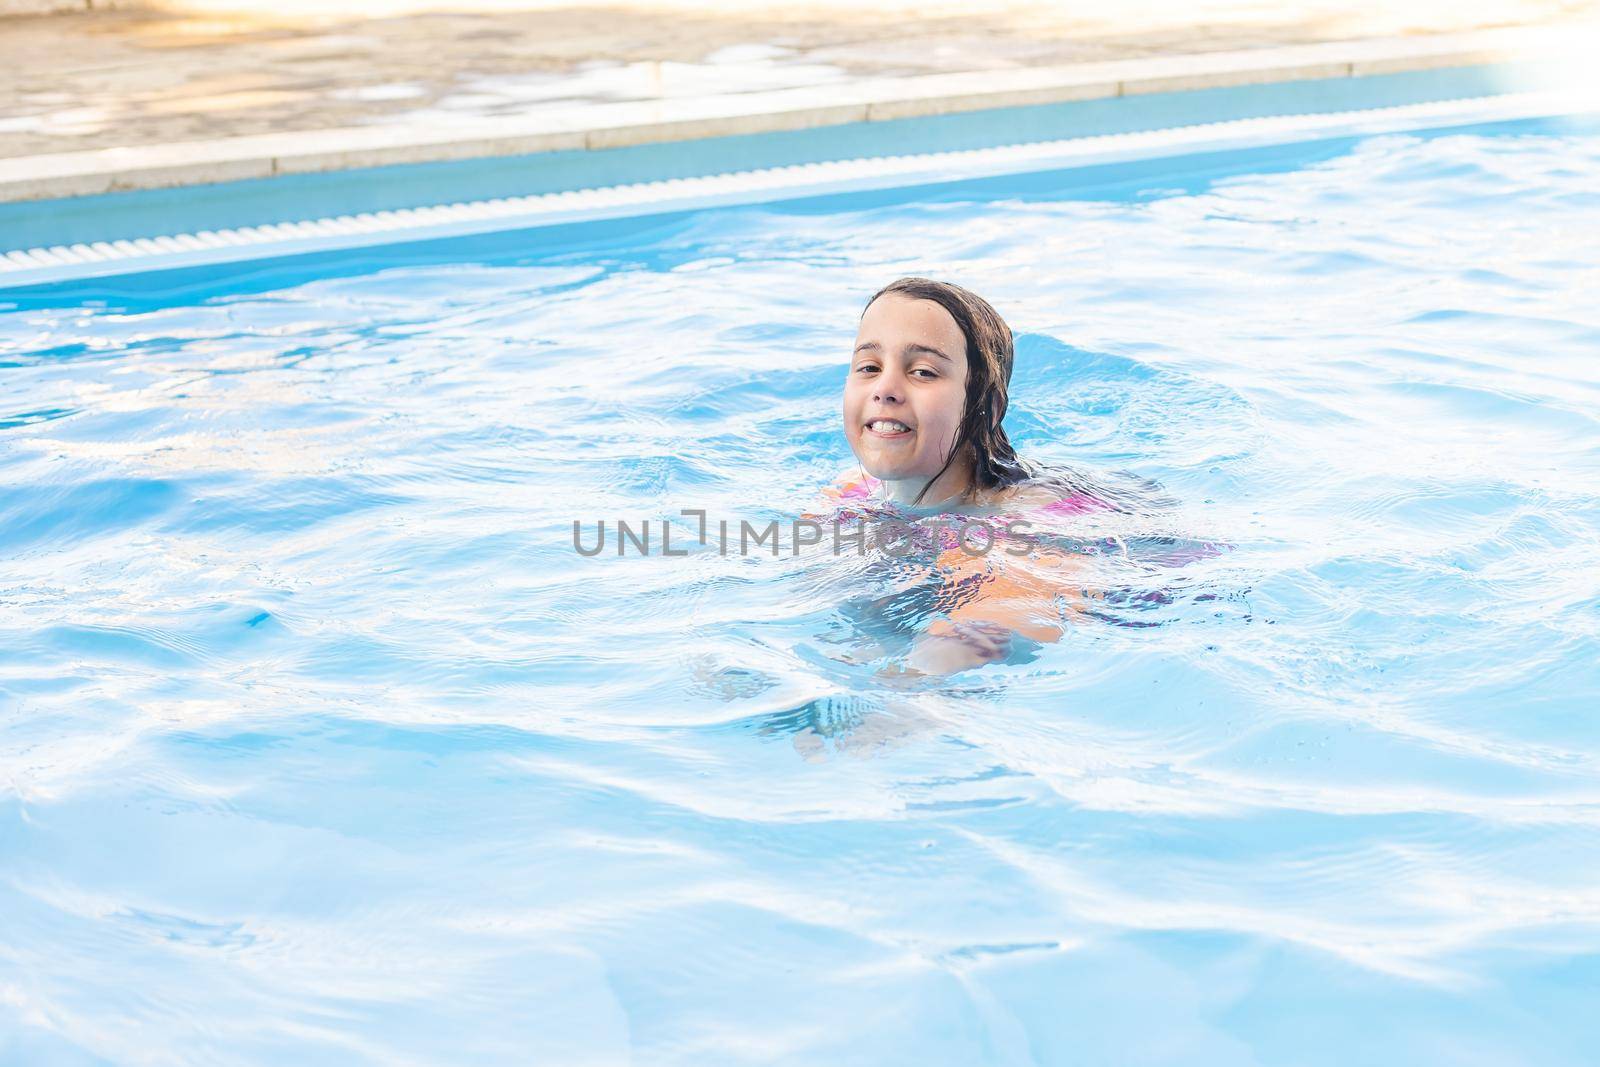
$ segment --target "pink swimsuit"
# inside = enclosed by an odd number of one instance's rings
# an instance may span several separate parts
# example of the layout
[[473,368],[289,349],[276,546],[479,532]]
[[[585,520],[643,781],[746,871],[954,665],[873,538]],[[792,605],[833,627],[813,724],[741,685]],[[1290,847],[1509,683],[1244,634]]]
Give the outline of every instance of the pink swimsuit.
[[[1017,534],[1010,531],[1011,524],[1022,524],[1025,532],[1030,518],[1056,519],[1113,509],[1104,501],[1084,493],[1071,493],[1061,499],[1017,512],[990,516],[968,515],[951,512],[917,517],[921,519],[946,519],[938,547],[948,549],[956,547],[963,527],[988,526],[996,542]],[[865,474],[848,475],[835,485],[824,487],[822,492],[832,509],[848,518],[868,518],[867,514],[851,505],[877,500],[881,480]]]
[[[826,487],[821,492],[834,504],[852,501],[876,499],[876,492],[882,481],[869,475],[848,476],[839,484]],[[1027,513],[1064,517],[1096,511],[1110,510],[1110,505],[1099,499],[1084,493],[1072,493],[1067,496],[1048,504],[1029,509]]]

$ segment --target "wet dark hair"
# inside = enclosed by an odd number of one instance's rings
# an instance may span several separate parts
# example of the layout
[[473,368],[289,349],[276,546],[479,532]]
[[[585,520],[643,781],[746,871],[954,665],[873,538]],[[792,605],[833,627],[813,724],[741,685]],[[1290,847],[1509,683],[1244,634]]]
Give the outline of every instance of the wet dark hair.
[[1036,473],[1017,456],[1003,427],[1014,360],[1014,336],[1006,323],[987,301],[961,286],[920,277],[903,277],[883,287],[866,302],[862,314],[879,298],[890,293],[937,303],[950,314],[965,338],[968,367],[965,406],[955,443],[940,470],[915,497],[916,504],[965,450],[973,460],[973,484],[966,490],[1002,488],[1027,481]]

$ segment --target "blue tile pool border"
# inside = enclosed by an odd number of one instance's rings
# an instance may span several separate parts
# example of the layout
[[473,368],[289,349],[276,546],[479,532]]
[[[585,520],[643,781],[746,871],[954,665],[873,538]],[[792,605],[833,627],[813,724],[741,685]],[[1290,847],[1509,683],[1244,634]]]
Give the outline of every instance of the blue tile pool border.
[[[404,233],[439,204],[453,204],[479,219],[456,233],[572,222],[556,213],[542,221],[471,210],[472,206],[509,198],[535,198],[710,179],[707,202],[674,203],[668,195],[652,206],[650,195],[590,206],[587,217],[600,218],[694,209],[716,200],[714,177],[775,173],[833,163],[947,156],[1050,143],[1079,143],[1177,129],[1247,127],[1250,120],[1356,113],[1456,101],[1510,99],[1505,88],[1529,81],[1535,72],[1522,62],[1119,97],[596,150],[557,151],[518,156],[378,167],[0,205],[0,255],[10,254],[0,275],[0,289],[44,283],[53,279],[189,266],[180,256],[187,247],[200,261],[251,258],[251,242],[263,257],[315,251],[314,243],[276,247],[269,241],[236,242],[231,251],[206,253],[182,236],[246,227],[308,230],[307,221],[388,213],[417,214],[337,237],[330,228],[314,227],[330,248],[450,236],[452,231]],[[778,181],[754,182],[730,203],[822,195],[830,190]],[[166,254],[142,257],[127,250],[96,257],[86,246],[132,241]],[[85,248],[83,256],[29,255],[64,246]],[[903,178],[913,186],[940,179],[913,173]],[[1161,155],[1193,150],[1180,139]],[[1057,161],[1040,164],[1045,170],[1074,165]]]

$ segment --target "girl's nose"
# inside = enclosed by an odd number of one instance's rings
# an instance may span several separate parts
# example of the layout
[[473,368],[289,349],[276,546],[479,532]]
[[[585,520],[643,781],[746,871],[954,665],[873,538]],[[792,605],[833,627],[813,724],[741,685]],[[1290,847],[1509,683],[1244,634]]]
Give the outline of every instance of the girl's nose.
[[904,400],[903,383],[899,377],[886,370],[876,381],[873,397],[875,402],[884,403],[898,403]]

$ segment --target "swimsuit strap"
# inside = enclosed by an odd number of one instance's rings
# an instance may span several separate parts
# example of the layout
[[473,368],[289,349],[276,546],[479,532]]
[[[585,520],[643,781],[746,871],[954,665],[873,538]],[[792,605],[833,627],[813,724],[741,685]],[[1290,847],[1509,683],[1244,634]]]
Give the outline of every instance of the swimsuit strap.
[[836,484],[824,487],[821,492],[829,499],[836,502],[847,500],[861,500],[873,498],[881,482],[877,479],[865,473],[846,477]]
[[[1054,517],[1067,517],[1111,508],[1108,503],[1095,495],[1080,491],[1074,491],[1050,503],[1016,512],[1004,512],[994,518],[1004,519],[1018,517],[1024,514],[1042,514]],[[875,499],[878,495],[877,491],[882,484],[880,480],[863,472],[845,476],[835,484],[823,487],[822,494],[832,503]]]
[[1097,510],[1107,510],[1110,506],[1101,499],[1085,493],[1074,492],[1065,497],[1036,509],[1037,511],[1056,516],[1069,516]]

